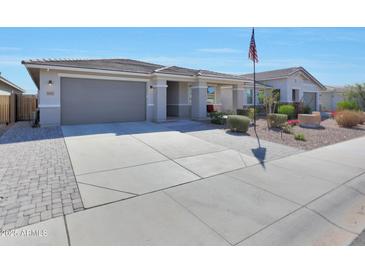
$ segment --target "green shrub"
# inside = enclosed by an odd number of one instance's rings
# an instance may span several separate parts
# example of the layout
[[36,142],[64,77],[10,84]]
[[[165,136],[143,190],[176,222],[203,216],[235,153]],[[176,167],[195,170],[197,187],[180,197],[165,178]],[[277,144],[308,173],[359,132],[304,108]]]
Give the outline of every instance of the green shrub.
[[250,119],[248,117],[239,115],[228,115],[227,122],[227,126],[230,130],[235,131],[246,133],[248,129],[250,123]]
[[283,132],[287,134],[293,134],[293,127],[287,123],[285,123],[282,127]]
[[294,136],[295,140],[302,141],[306,141],[305,137],[303,133],[296,133]]
[[335,119],[338,125],[342,127],[353,127],[362,122],[357,111],[349,110],[342,110],[344,111],[336,112],[335,117]]
[[338,102],[336,106],[337,106],[337,111],[348,110],[358,110],[360,109],[357,102],[355,101],[342,101]]
[[284,126],[288,119],[288,116],[285,114],[280,114],[272,113],[267,115],[267,119],[268,125],[270,128],[275,127],[275,128]]
[[304,114],[311,114],[312,110],[310,106],[306,105],[307,106],[303,106],[301,113]]
[[[244,109],[237,109],[237,115],[247,116],[248,117],[252,120],[254,119],[254,115],[255,109],[252,107]],[[256,109],[256,116],[258,113],[258,109]]]
[[285,105],[280,105],[278,108],[278,113],[281,114],[285,114],[291,119],[295,118],[295,107],[293,105],[287,104]]
[[227,115],[223,112],[210,112],[209,114],[211,121],[211,123],[216,124],[220,124],[220,125],[224,124],[225,120],[223,117],[223,116]]
[[[252,121],[254,119],[255,109],[253,108],[249,108],[248,111],[248,115],[247,115]],[[256,111],[256,116],[257,114],[257,109]]]

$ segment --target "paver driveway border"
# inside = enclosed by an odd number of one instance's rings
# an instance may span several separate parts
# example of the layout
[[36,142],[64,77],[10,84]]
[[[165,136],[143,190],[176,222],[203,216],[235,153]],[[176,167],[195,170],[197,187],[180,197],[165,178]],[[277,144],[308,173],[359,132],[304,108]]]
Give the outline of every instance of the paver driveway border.
[[72,213],[76,211],[83,210],[83,206],[69,156],[60,127],[38,128],[32,128],[29,122],[17,122],[6,131],[0,138],[0,230],[4,229],[8,230],[36,223],[60,216]]

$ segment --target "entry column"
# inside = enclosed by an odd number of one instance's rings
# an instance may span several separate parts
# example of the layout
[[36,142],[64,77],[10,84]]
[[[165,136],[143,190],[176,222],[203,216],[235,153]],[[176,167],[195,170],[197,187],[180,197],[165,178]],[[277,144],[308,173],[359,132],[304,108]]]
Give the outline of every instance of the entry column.
[[233,102],[232,107],[234,112],[238,111],[237,110],[237,109],[241,109],[243,108],[244,98],[244,86],[242,85],[233,85],[232,94],[232,98]]
[[208,87],[206,82],[202,81],[198,80],[200,81],[195,82],[191,88],[192,92],[192,119],[199,120],[201,120],[206,119],[207,115],[207,91]]
[[153,120],[156,122],[166,121],[166,104],[167,84],[166,80],[157,79],[155,80],[154,80],[152,85],[153,91],[153,99],[154,103],[153,114]]

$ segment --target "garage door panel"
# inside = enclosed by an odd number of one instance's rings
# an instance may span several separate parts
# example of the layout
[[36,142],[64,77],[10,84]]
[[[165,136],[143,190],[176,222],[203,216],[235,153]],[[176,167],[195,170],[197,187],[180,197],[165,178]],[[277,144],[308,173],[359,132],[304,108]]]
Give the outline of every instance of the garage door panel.
[[316,110],[316,93],[310,92],[304,92],[303,94],[303,98],[304,104],[305,106],[309,106],[310,107],[312,111]]
[[61,116],[62,124],[75,124],[92,123],[115,122],[144,121],[146,117],[146,86],[144,82],[119,81],[109,80],[90,79],[68,78],[61,78]]

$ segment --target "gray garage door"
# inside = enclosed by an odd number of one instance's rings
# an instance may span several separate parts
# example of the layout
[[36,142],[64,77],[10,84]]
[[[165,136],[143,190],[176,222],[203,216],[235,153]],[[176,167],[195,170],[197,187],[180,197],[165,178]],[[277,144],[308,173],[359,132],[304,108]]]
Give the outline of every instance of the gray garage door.
[[146,84],[143,82],[119,81],[91,79],[67,78],[61,78],[61,124],[68,124],[100,123],[109,122],[119,122],[144,121],[146,117]]
[[304,92],[303,94],[303,98],[304,104],[305,106],[309,106],[313,112],[314,111],[316,110],[316,93],[308,92]]

